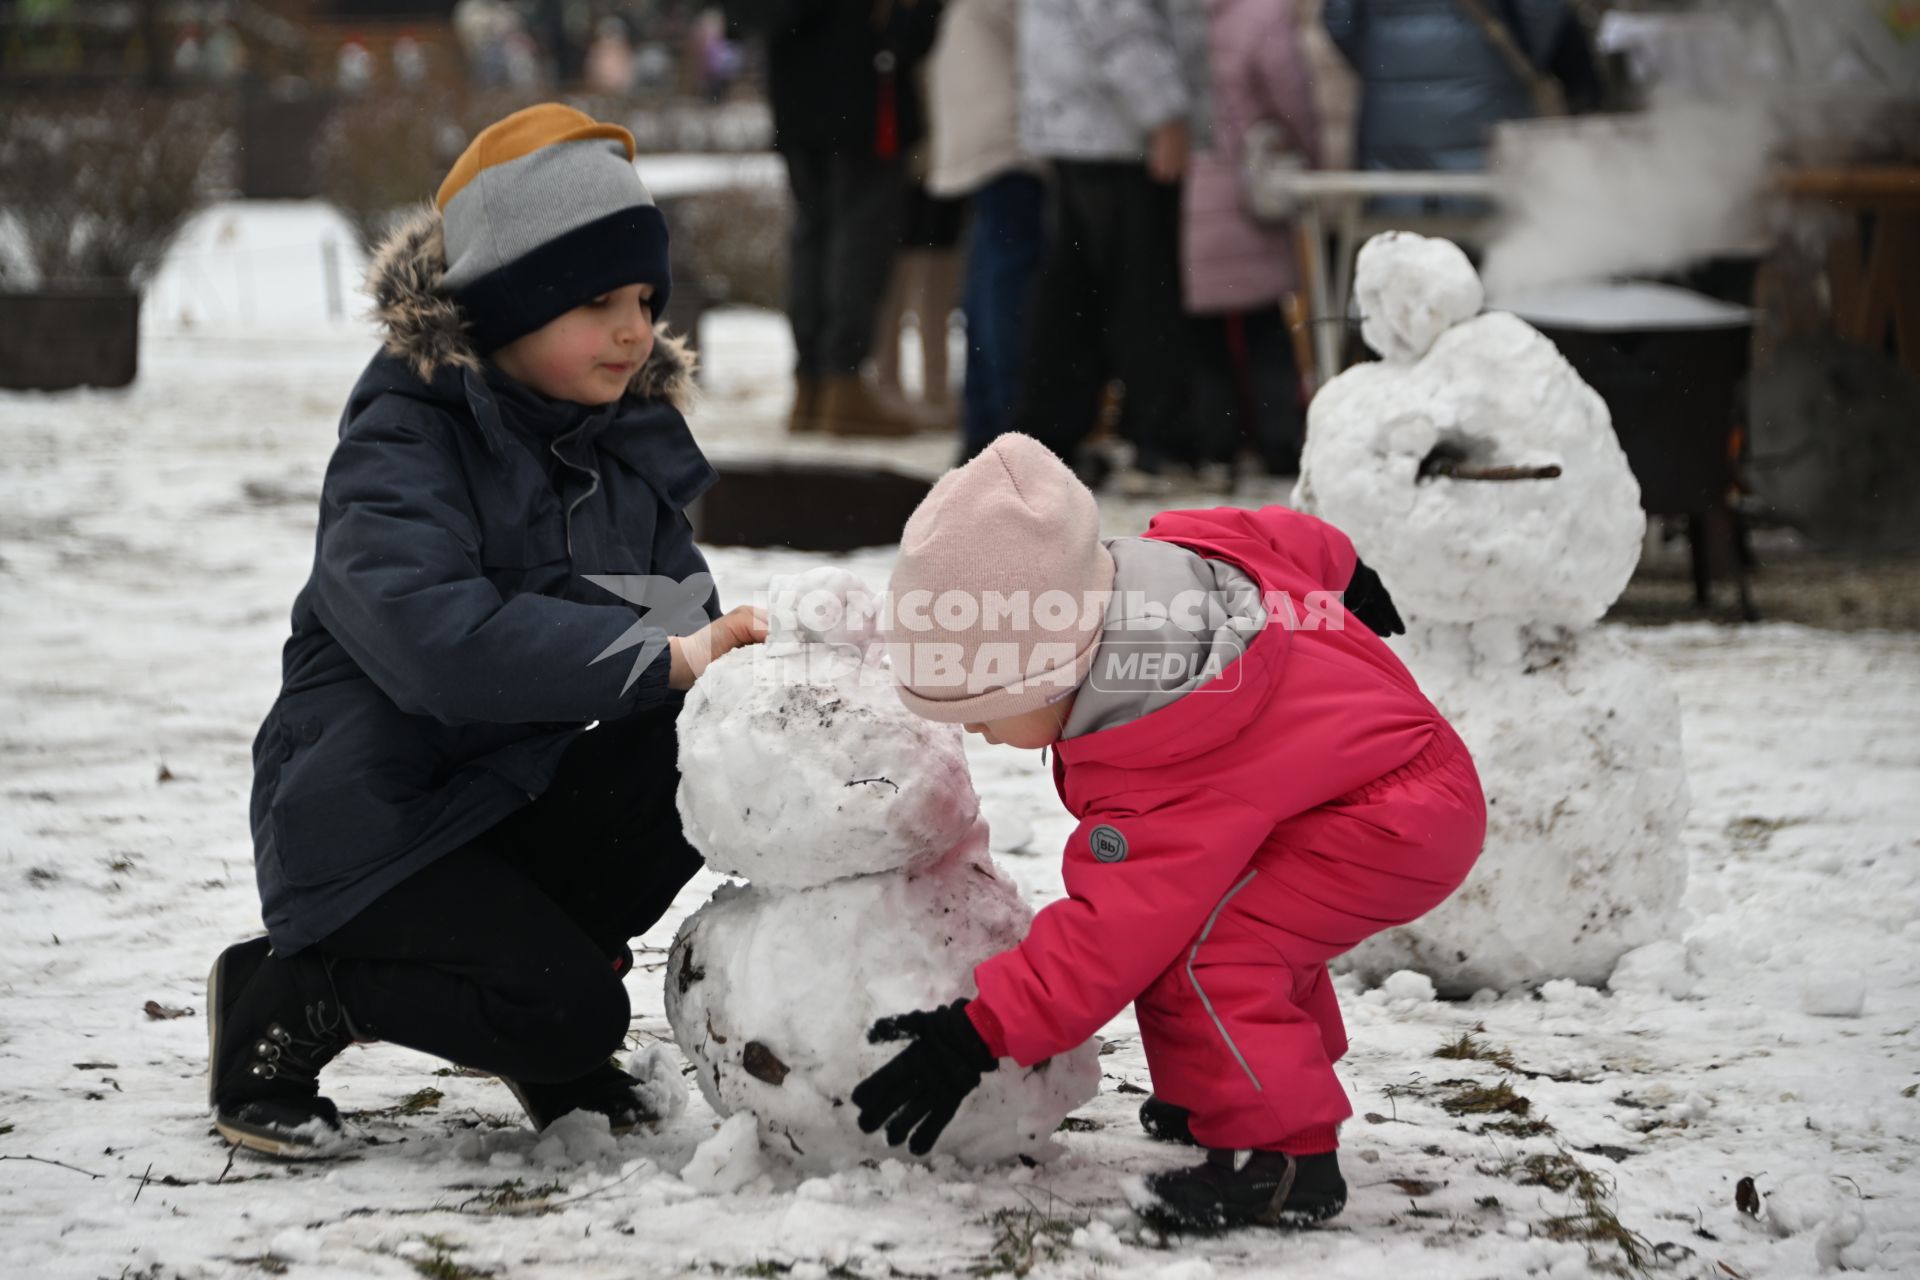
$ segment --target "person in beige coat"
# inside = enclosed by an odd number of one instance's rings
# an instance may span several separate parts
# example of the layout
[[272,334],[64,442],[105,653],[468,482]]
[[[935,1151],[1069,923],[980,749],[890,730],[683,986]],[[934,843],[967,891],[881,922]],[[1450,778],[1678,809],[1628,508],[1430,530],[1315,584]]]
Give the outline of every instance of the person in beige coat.
[[967,197],[970,211],[963,290],[968,345],[964,380],[961,461],[971,458],[1009,427],[1019,390],[1027,302],[1044,243],[1044,188],[1037,163],[1019,141],[1019,0],[948,0],[939,34],[928,64],[928,192],[937,197]]

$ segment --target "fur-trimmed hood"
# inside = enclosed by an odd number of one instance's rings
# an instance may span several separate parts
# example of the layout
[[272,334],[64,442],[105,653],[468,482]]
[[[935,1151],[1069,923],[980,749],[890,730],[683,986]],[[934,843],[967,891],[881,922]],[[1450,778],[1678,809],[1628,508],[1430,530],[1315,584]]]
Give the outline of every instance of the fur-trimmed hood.
[[[441,285],[447,268],[441,213],[429,204],[404,217],[374,254],[367,276],[366,291],[374,301],[373,316],[382,328],[384,351],[400,359],[425,383],[445,368],[480,371],[484,361],[473,346],[459,307]],[[644,399],[662,399],[685,414],[694,400],[696,356],[683,339],[663,324],[656,326],[652,353],[631,378],[627,394]]]

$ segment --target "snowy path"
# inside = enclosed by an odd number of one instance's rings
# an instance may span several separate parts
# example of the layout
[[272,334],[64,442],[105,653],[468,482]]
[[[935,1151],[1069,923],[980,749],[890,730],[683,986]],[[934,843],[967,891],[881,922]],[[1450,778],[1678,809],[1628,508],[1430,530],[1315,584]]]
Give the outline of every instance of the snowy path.
[[[1109,1027],[1106,1084],[1050,1167],[974,1173],[883,1164],[801,1184],[782,1176],[728,1196],[701,1192],[675,1176],[715,1122],[699,1099],[665,1134],[537,1143],[501,1086],[390,1046],[349,1052],[328,1082],[367,1140],[351,1159],[303,1168],[228,1157],[205,1119],[203,980],[213,953],[257,928],[246,827],[249,740],[274,691],[288,607],[311,556],[311,498],[341,396],[368,349],[349,335],[275,341],[172,337],[149,345],[143,379],[129,392],[0,397],[0,1184],[0,1269],[19,1276],[373,1276],[936,1275],[1023,1271],[1052,1276],[1475,1277],[1588,1274],[1591,1233],[1577,1193],[1616,1184],[1618,1221],[1661,1250],[1647,1265],[1694,1277],[1813,1275],[1818,1231],[1776,1240],[1734,1209],[1736,1180],[1787,1185],[1779,1210],[1801,1208],[1834,1186],[1868,1226],[1847,1257],[1884,1275],[1920,1275],[1920,912],[1920,637],[1694,627],[1629,633],[1680,689],[1695,802],[1686,837],[1695,868],[1686,956],[1624,995],[1573,989],[1454,1006],[1400,987],[1346,995],[1355,1049],[1343,1069],[1357,1105],[1344,1160],[1355,1198],[1332,1228],[1290,1239],[1254,1233],[1171,1245],[1143,1236],[1124,1199],[1129,1178],[1182,1157],[1146,1141],[1131,1118],[1147,1076],[1130,1018]],[[1031,833],[1027,854],[1002,854],[1036,901],[1060,891],[1053,848],[1069,828],[1036,757],[988,748],[973,760],[1001,845]],[[729,599],[742,599],[797,557],[722,551],[714,564]],[[712,335],[716,367],[778,368],[745,322]],[[1510,1084],[1529,1110],[1450,1116],[1463,1080]],[[665,1037],[658,968],[633,976],[636,1046]],[[1437,1060],[1432,1051],[1481,1025],[1475,1045],[1512,1062]],[[726,414],[770,399],[720,393],[695,429],[724,434]],[[1860,1017],[1817,1017],[1802,1009],[1846,1004],[1864,990]],[[852,558],[877,583],[886,554]],[[691,910],[713,883],[703,878],[681,900]],[[1617,1265],[1621,1251],[1601,1240],[1592,1256]],[[192,1014],[155,1021],[146,1001]]]

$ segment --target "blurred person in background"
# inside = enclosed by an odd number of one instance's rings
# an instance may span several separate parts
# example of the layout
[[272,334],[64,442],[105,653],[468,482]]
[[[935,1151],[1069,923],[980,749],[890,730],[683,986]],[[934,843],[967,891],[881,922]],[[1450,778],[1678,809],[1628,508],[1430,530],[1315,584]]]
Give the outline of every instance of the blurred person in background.
[[[876,387],[894,411],[930,429],[950,431],[956,426],[951,395],[948,356],[949,325],[957,300],[962,261],[960,242],[966,214],[964,201],[933,195],[925,183],[926,153],[922,145],[911,160],[902,216],[903,234],[875,330],[874,370]],[[918,396],[909,396],[901,380],[901,350],[909,314],[920,355],[920,388]]]
[[633,88],[635,73],[634,51],[624,22],[617,16],[608,15],[596,24],[595,34],[586,54],[585,75],[588,86],[594,92],[620,97],[626,97]]
[[1204,140],[1208,42],[1203,0],[1020,0],[1021,144],[1051,164],[1048,243],[1034,291],[1016,429],[1041,441],[1070,463],[1099,471],[1096,460],[1078,458],[1081,444],[1095,427],[1107,384],[1116,377],[1125,384],[1118,430],[1134,447],[1134,464],[1122,475],[1123,487],[1147,489],[1160,482],[1170,463],[1194,461],[1185,317],[1182,311],[1179,255],[1180,189],[1196,134]]
[[917,432],[918,424],[888,405],[861,373],[873,345],[874,325],[901,237],[907,154],[922,134],[921,107],[912,87],[915,71],[932,45],[940,14],[939,0],[873,0],[856,4],[823,0],[736,0],[727,10],[732,30],[764,32],[776,148],[785,159],[794,209],[790,249],[788,311],[796,348],[796,388],[788,429],[854,436],[903,436]]
[[1485,167],[1490,128],[1496,123],[1583,108],[1599,98],[1601,90],[1585,31],[1566,0],[1324,0],[1324,26],[1360,79],[1363,90],[1355,165],[1368,170],[1477,170]]
[[700,91],[707,100],[717,103],[723,100],[741,69],[742,59],[739,46],[727,38],[724,16],[719,9],[709,8],[702,11],[693,28],[693,53],[700,80]]
[[1207,488],[1230,493],[1243,434],[1250,435],[1269,474],[1294,474],[1302,441],[1300,378],[1282,305],[1298,284],[1294,231],[1289,225],[1253,220],[1243,187],[1245,147],[1250,128],[1269,132],[1286,161],[1307,168],[1317,161],[1318,127],[1298,45],[1293,0],[1209,0],[1212,127],[1209,145],[1194,152],[1184,188],[1182,245],[1184,297],[1194,328],[1193,417],[1201,457],[1200,478]]
[[949,0],[928,68],[928,191],[937,196],[968,198],[969,226],[965,250],[964,309],[967,339],[960,462],[973,457],[1011,426],[1020,384],[1019,368],[1026,341],[1027,306],[1045,239],[1044,187],[1036,160],[1021,147],[1019,134],[1018,35],[1020,0]]
[[465,57],[470,84],[477,89],[486,90],[504,86],[508,80],[506,38],[513,25],[512,15],[502,0],[459,0],[452,10],[451,22]]

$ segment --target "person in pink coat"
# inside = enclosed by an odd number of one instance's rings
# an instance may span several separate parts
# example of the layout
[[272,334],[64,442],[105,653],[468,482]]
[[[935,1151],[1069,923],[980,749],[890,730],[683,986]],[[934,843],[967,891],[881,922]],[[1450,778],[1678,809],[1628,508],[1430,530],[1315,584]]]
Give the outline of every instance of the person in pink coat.
[[1255,220],[1249,210],[1244,177],[1250,135],[1266,135],[1281,154],[1304,168],[1318,163],[1319,130],[1298,39],[1296,7],[1292,0],[1208,0],[1208,28],[1213,126],[1209,146],[1193,155],[1182,195],[1182,264],[1184,304],[1193,324],[1193,417],[1205,461],[1228,478],[1245,429],[1269,474],[1291,474],[1297,470],[1303,419],[1299,373],[1281,305],[1300,281],[1291,226]]
[[1485,803],[1469,752],[1380,637],[1402,629],[1391,600],[1337,528],[1284,507],[1162,512],[1143,537],[1101,540],[1093,495],[1038,441],[1011,433],[937,483],[906,525],[882,626],[898,696],[913,712],[1018,748],[1052,748],[1055,788],[1079,822],[1064,850],[1065,897],[1040,910],[1023,942],[976,967],[974,997],[879,1020],[869,1038],[907,1045],[852,1092],[861,1128],[925,1154],[983,1075],[1006,1057],[1026,1068],[1084,1042],[1132,1002],[1155,1091],[1141,1112],[1150,1134],[1206,1148],[1204,1163],[1151,1176],[1152,1216],[1173,1229],[1303,1225],[1333,1216],[1346,1202],[1336,1154],[1339,1126],[1352,1110],[1333,1068],[1348,1044],[1326,963],[1372,934],[1422,916],[1463,882],[1484,841]]

